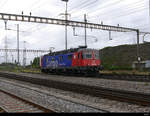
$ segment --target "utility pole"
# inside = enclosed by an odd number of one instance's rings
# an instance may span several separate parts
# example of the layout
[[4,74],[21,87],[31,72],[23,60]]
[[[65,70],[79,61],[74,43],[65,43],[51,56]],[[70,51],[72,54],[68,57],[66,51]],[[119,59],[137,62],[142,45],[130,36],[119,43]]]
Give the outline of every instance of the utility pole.
[[12,58],[12,65],[14,62],[14,58],[13,54],[11,54]]
[[111,31],[109,31],[109,40],[112,40],[111,33]]
[[137,56],[138,64],[141,60],[139,50],[139,30],[137,30]]
[[24,69],[26,65],[26,45],[25,47],[26,41],[24,41],[24,45],[23,56],[23,65]]
[[87,48],[87,37],[86,24],[87,22],[86,15],[85,13],[84,15],[85,27],[85,45]]
[[17,61],[19,67],[20,62],[19,64],[19,24],[17,24],[17,49],[18,55],[17,53],[18,63]]
[[8,57],[7,50],[8,46],[7,45],[7,20],[4,20],[5,26],[6,35],[5,36],[5,61],[7,64],[7,55]]
[[140,64],[141,60],[140,54],[139,47],[140,44],[139,43],[139,36],[140,32],[139,34],[139,29],[137,29],[137,58],[138,64],[137,68],[140,69],[141,69],[140,66],[141,68]]
[[[149,0],[149,19],[150,19],[150,0]],[[149,20],[150,21],[150,20]]]
[[67,51],[67,25],[68,19],[67,6],[68,0],[61,0],[65,2],[66,2],[66,6],[65,15],[65,23],[66,21],[65,26],[65,48]]
[[67,1],[66,3],[66,9],[65,18],[66,22],[65,29],[65,37],[66,49],[67,51],[67,22],[68,18],[67,13]]

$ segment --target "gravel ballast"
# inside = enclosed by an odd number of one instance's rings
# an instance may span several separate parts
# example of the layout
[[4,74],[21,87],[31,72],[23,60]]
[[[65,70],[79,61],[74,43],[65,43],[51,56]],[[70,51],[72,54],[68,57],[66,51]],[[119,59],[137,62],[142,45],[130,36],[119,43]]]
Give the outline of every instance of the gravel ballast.
[[[15,86],[15,88],[12,87],[12,84],[6,84],[6,81],[4,80],[9,80],[11,79],[0,78],[0,88],[2,88],[9,91],[14,92],[15,92],[20,95],[25,96],[29,99],[34,100],[37,98],[39,103],[41,103],[41,99],[42,101],[46,99],[46,100],[43,104],[50,107],[50,103],[49,98],[45,96],[46,97],[41,97],[43,93],[49,94],[53,96],[58,96],[64,99],[68,99],[73,101],[76,102],[86,104],[89,106],[93,106],[93,107],[105,110],[112,112],[150,112],[150,107],[145,107],[122,102],[114,101],[111,100],[94,97],[83,95],[61,90],[50,88],[33,84],[20,81],[12,80],[8,83],[15,83],[15,84],[24,86],[31,89],[30,92],[25,89],[26,90],[20,89],[22,90],[18,90]],[[71,111],[66,108],[71,107],[63,104],[57,104],[57,105],[53,107],[65,107],[65,110],[62,110],[64,108],[60,108],[62,111],[69,112]],[[39,91],[40,93],[37,94],[35,91]],[[80,111],[80,107],[79,110],[77,107],[78,112]],[[36,97],[39,96],[39,98]],[[54,98],[53,100],[55,101]],[[60,106],[61,105],[63,106]]]
[[34,78],[39,78],[51,80],[63,82],[74,83],[92,86],[96,86],[100,87],[116,89],[129,91],[133,91],[138,92],[150,94],[150,82],[138,82],[130,81],[116,80],[112,80],[96,78],[77,77],[73,77],[65,76],[55,75],[35,74],[19,73],[18,74],[18,75],[22,75],[27,76]]
[[4,91],[6,91],[12,94],[14,94],[20,97],[35,103],[46,107],[54,111],[59,112],[103,112],[102,110],[94,108],[94,107],[87,106],[80,103],[72,102],[68,100],[64,99],[61,98],[55,95],[49,94],[49,92],[44,90],[42,92],[41,90],[34,87],[27,86],[23,85],[15,84],[14,83],[2,80],[0,82],[0,89]]

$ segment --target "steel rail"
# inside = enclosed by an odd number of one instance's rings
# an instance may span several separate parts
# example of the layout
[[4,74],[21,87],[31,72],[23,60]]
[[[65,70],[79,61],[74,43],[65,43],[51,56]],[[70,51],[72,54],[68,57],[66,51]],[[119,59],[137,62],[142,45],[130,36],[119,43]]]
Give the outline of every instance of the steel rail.
[[[130,81],[139,82],[150,82],[150,75],[145,75],[131,74],[111,74],[105,73],[101,74],[101,73],[90,75],[77,74],[73,74],[69,73],[70,74],[62,73],[60,74],[56,73],[58,74],[53,73],[55,74],[51,73],[48,74],[44,73],[29,72],[27,72],[27,73],[36,74],[41,74],[42,76],[47,75],[56,75],[60,76],[58,75],[63,75],[69,78],[70,77],[74,77],[74,75],[77,79],[78,77],[83,78],[96,78],[103,79],[118,80]],[[26,73],[26,72],[22,71],[22,73]]]
[[101,75],[93,76],[93,77],[105,79],[116,80],[123,80],[128,81],[143,82],[150,82],[150,75],[140,75],[132,74],[134,75],[128,74],[99,74]]
[[[40,112],[50,113],[54,113],[55,112],[51,110],[37,104],[31,102],[22,98],[8,92],[4,91],[0,89],[0,92],[4,94],[9,96],[10,97],[11,97],[16,100],[20,101],[24,104],[27,104],[29,108],[30,106],[31,108],[31,106],[35,108],[39,109]],[[5,108],[4,109],[4,105],[2,109],[6,112],[9,112],[7,111],[11,109]],[[12,103],[12,104],[9,103],[9,105],[15,105],[14,106],[16,105]],[[20,109],[17,111],[15,112],[20,112]],[[29,110],[30,113],[32,110]],[[23,110],[22,106],[21,109],[22,110]],[[18,106],[19,105],[15,106],[18,107]],[[28,112],[27,110],[26,112]]]
[[[90,105],[92,104],[85,104],[87,103],[83,104],[85,103],[76,102],[76,101],[64,98],[60,98],[62,97],[55,95],[57,96],[48,93],[46,92],[41,91],[43,90],[39,90],[32,88],[29,87],[31,86],[21,85],[23,84],[19,85],[21,84],[17,85],[19,84],[16,85],[15,83],[12,83],[11,79],[10,82],[8,82],[10,80],[7,80],[7,84],[8,83],[10,83],[10,84],[14,86],[23,88],[27,89],[31,89],[29,90],[36,92],[49,96],[57,98],[58,102],[60,100],[69,102],[75,104],[76,104],[90,108],[91,108],[104,113],[109,113],[110,111],[103,109],[100,108],[96,106],[97,107]],[[59,112],[57,109],[56,112]],[[2,82],[6,82],[4,81],[6,80],[2,81]],[[12,92],[13,94],[13,91]]]
[[[96,78],[103,79],[118,80],[132,81],[139,82],[150,82],[150,75],[144,75],[130,74],[109,74],[105,73],[101,74],[102,73],[98,74],[100,73],[96,74],[91,74],[84,76],[86,75],[78,74],[70,74],[72,73],[68,74],[65,73],[57,74],[50,73],[50,75],[63,75],[69,78],[70,76],[75,77],[73,76],[84,78]],[[48,75],[45,73],[40,73],[43,75]],[[33,71],[32,73],[34,74]],[[37,74],[36,72],[35,74]]]
[[2,113],[7,112],[2,108],[0,106],[0,113]]
[[138,93],[139,92],[128,91],[116,89],[104,88],[102,87],[92,86],[77,84],[64,82],[49,80],[50,79],[46,79],[31,77],[18,75],[16,74],[0,73],[0,76],[5,77],[10,79],[14,79],[22,81],[29,82],[35,84],[41,85],[53,88],[60,89],[65,91],[69,91],[82,94],[89,95],[97,97],[101,97],[115,100],[120,101],[132,103],[144,106],[150,106],[150,94]]

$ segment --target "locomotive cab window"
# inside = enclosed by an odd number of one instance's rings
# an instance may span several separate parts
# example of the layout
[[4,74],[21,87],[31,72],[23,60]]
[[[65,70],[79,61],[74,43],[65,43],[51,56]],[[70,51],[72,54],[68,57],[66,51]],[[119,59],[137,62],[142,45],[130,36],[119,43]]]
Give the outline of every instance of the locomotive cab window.
[[74,55],[68,55],[68,60],[72,60],[72,56]]
[[89,53],[84,56],[88,59],[91,59],[92,58],[92,54]]

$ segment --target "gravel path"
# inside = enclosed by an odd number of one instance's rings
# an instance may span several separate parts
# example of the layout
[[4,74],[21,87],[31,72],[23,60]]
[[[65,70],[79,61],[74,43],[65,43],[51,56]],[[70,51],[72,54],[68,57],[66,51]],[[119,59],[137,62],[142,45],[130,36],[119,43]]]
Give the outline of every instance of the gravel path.
[[[40,95],[38,92],[38,96],[41,96],[42,94],[42,92],[55,96],[60,97],[64,99],[69,99],[76,102],[81,103],[87,104],[87,105],[95,107],[100,109],[107,110],[111,112],[150,112],[150,107],[145,107],[131,104],[127,103],[126,103],[115,101],[105,99],[94,97],[84,95],[60,90],[46,87],[32,84],[24,82],[13,80],[11,80],[11,83],[17,83],[17,84],[25,86],[29,88],[33,89],[32,94],[32,95],[35,94],[34,91],[35,90],[40,92]],[[3,83],[11,79],[5,79],[0,77],[0,88],[4,88],[10,91],[16,91],[18,94],[22,95],[22,91],[18,91],[16,88],[12,89],[12,86],[9,86]],[[24,97],[25,96],[29,99],[30,99],[34,100],[36,97],[31,96],[31,92],[30,94],[26,89]],[[40,98],[40,100],[37,102],[41,103],[41,99],[47,99],[49,101],[45,102],[45,105],[48,105],[50,103],[49,98],[45,97],[46,98]],[[60,106],[60,104],[56,104],[59,106]],[[65,107],[69,107],[71,106],[67,106]],[[68,110],[65,111],[69,112]],[[63,103],[62,106],[63,108]]]
[[71,83],[75,83],[87,85],[96,86],[108,88],[118,89],[122,90],[133,91],[144,93],[146,93],[150,94],[150,82],[136,82],[130,81],[116,80],[112,80],[104,79],[96,78],[76,77],[62,76],[52,75],[48,75],[32,74],[22,73],[18,73],[18,74],[32,77],[37,78],[42,78],[52,80],[67,82]]

